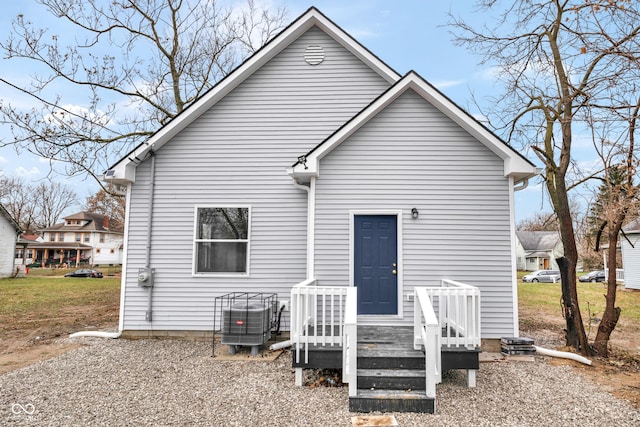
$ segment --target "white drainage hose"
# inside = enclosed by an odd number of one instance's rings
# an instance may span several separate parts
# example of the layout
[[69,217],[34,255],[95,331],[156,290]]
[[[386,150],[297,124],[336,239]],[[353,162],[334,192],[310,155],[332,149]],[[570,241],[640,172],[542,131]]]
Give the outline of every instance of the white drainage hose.
[[288,340],[270,345],[269,349],[273,351],[288,347],[292,345],[292,341],[291,340]]
[[121,333],[119,332],[113,332],[91,331],[80,331],[82,332],[77,332],[69,335],[70,338],[83,337],[88,337],[109,338],[116,339],[120,337]]
[[574,360],[587,365],[592,365],[592,361],[584,357],[571,352],[567,352],[552,350],[536,346],[534,346],[535,350],[536,350],[536,354],[553,357],[569,359]]

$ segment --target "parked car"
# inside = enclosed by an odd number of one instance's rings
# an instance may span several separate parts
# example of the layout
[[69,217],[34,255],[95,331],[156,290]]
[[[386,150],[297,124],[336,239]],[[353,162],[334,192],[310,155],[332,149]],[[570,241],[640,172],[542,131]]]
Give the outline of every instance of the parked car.
[[581,282],[604,282],[606,279],[605,271],[603,270],[595,270],[597,271],[592,271],[585,275],[581,276],[577,279]]
[[538,270],[522,277],[523,282],[544,282],[555,283],[560,280],[560,270]]
[[84,277],[99,278],[103,278],[103,273],[97,270],[89,269],[80,269],[66,274],[65,273],[64,277]]

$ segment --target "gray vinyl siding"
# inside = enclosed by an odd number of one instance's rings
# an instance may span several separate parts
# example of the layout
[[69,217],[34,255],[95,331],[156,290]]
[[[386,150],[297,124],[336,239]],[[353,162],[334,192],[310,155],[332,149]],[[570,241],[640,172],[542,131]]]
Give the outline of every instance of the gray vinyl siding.
[[[438,285],[443,277],[480,287],[482,302],[482,337],[494,338],[513,333],[513,304],[509,193],[509,180],[503,176],[503,161],[413,91],[407,91],[321,161],[319,178],[316,183],[316,210],[315,273],[320,284],[342,286],[349,285],[349,210],[402,210],[402,250],[403,258],[404,294],[411,292],[415,286]],[[404,299],[403,322],[412,322],[413,304]],[[415,206],[419,211],[419,219],[411,219],[411,210]]]
[[[147,291],[137,286],[137,270],[146,264],[150,162],[146,161],[136,169],[136,180],[131,191],[123,330],[212,330],[214,297],[229,292],[277,292],[281,299],[289,299],[290,288],[306,278],[307,193],[294,188],[286,170],[297,158],[319,143],[388,87],[388,83],[324,33],[314,28],[298,39],[186,128],[156,153],[155,195],[153,207],[151,265],[156,271],[153,293],[153,323],[146,323]],[[250,277],[192,277],[194,221],[195,205],[251,207],[250,254]],[[303,61],[304,50],[310,43],[324,46],[327,58],[319,65],[311,66]]]
[[[628,234],[627,238],[631,241],[632,245],[624,238],[620,239],[622,251],[622,264],[624,271],[624,287],[630,289],[640,289],[640,234],[635,233],[633,234]],[[613,265],[608,267],[613,268]]]
[[[15,272],[15,264],[14,266],[16,249],[17,233],[13,225],[4,215],[0,214],[0,278],[9,277]],[[26,257],[26,250],[23,256]]]

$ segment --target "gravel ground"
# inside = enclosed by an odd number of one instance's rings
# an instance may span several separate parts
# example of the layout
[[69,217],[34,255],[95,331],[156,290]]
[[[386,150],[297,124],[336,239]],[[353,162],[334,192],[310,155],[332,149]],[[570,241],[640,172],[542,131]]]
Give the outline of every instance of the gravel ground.
[[[275,361],[221,361],[210,357],[211,343],[179,341],[77,338],[73,340],[87,345],[52,359],[0,376],[0,425],[84,425],[134,426],[149,425],[277,426],[351,426],[352,413],[348,412],[347,387],[296,387],[287,351]],[[566,366],[551,366],[540,356],[533,362],[484,362],[477,376],[477,388],[467,389],[463,372],[449,372],[437,389],[436,414],[394,414],[400,426],[445,426],[593,425],[640,426],[640,413],[626,402],[616,399]]]

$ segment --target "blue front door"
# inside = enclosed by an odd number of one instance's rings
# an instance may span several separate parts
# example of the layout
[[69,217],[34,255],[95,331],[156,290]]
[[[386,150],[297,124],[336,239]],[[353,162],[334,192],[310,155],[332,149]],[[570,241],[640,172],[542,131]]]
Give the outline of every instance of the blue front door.
[[393,215],[355,215],[354,220],[354,284],[358,289],[358,314],[371,315],[384,315],[397,314],[398,306],[397,273],[397,217]]

